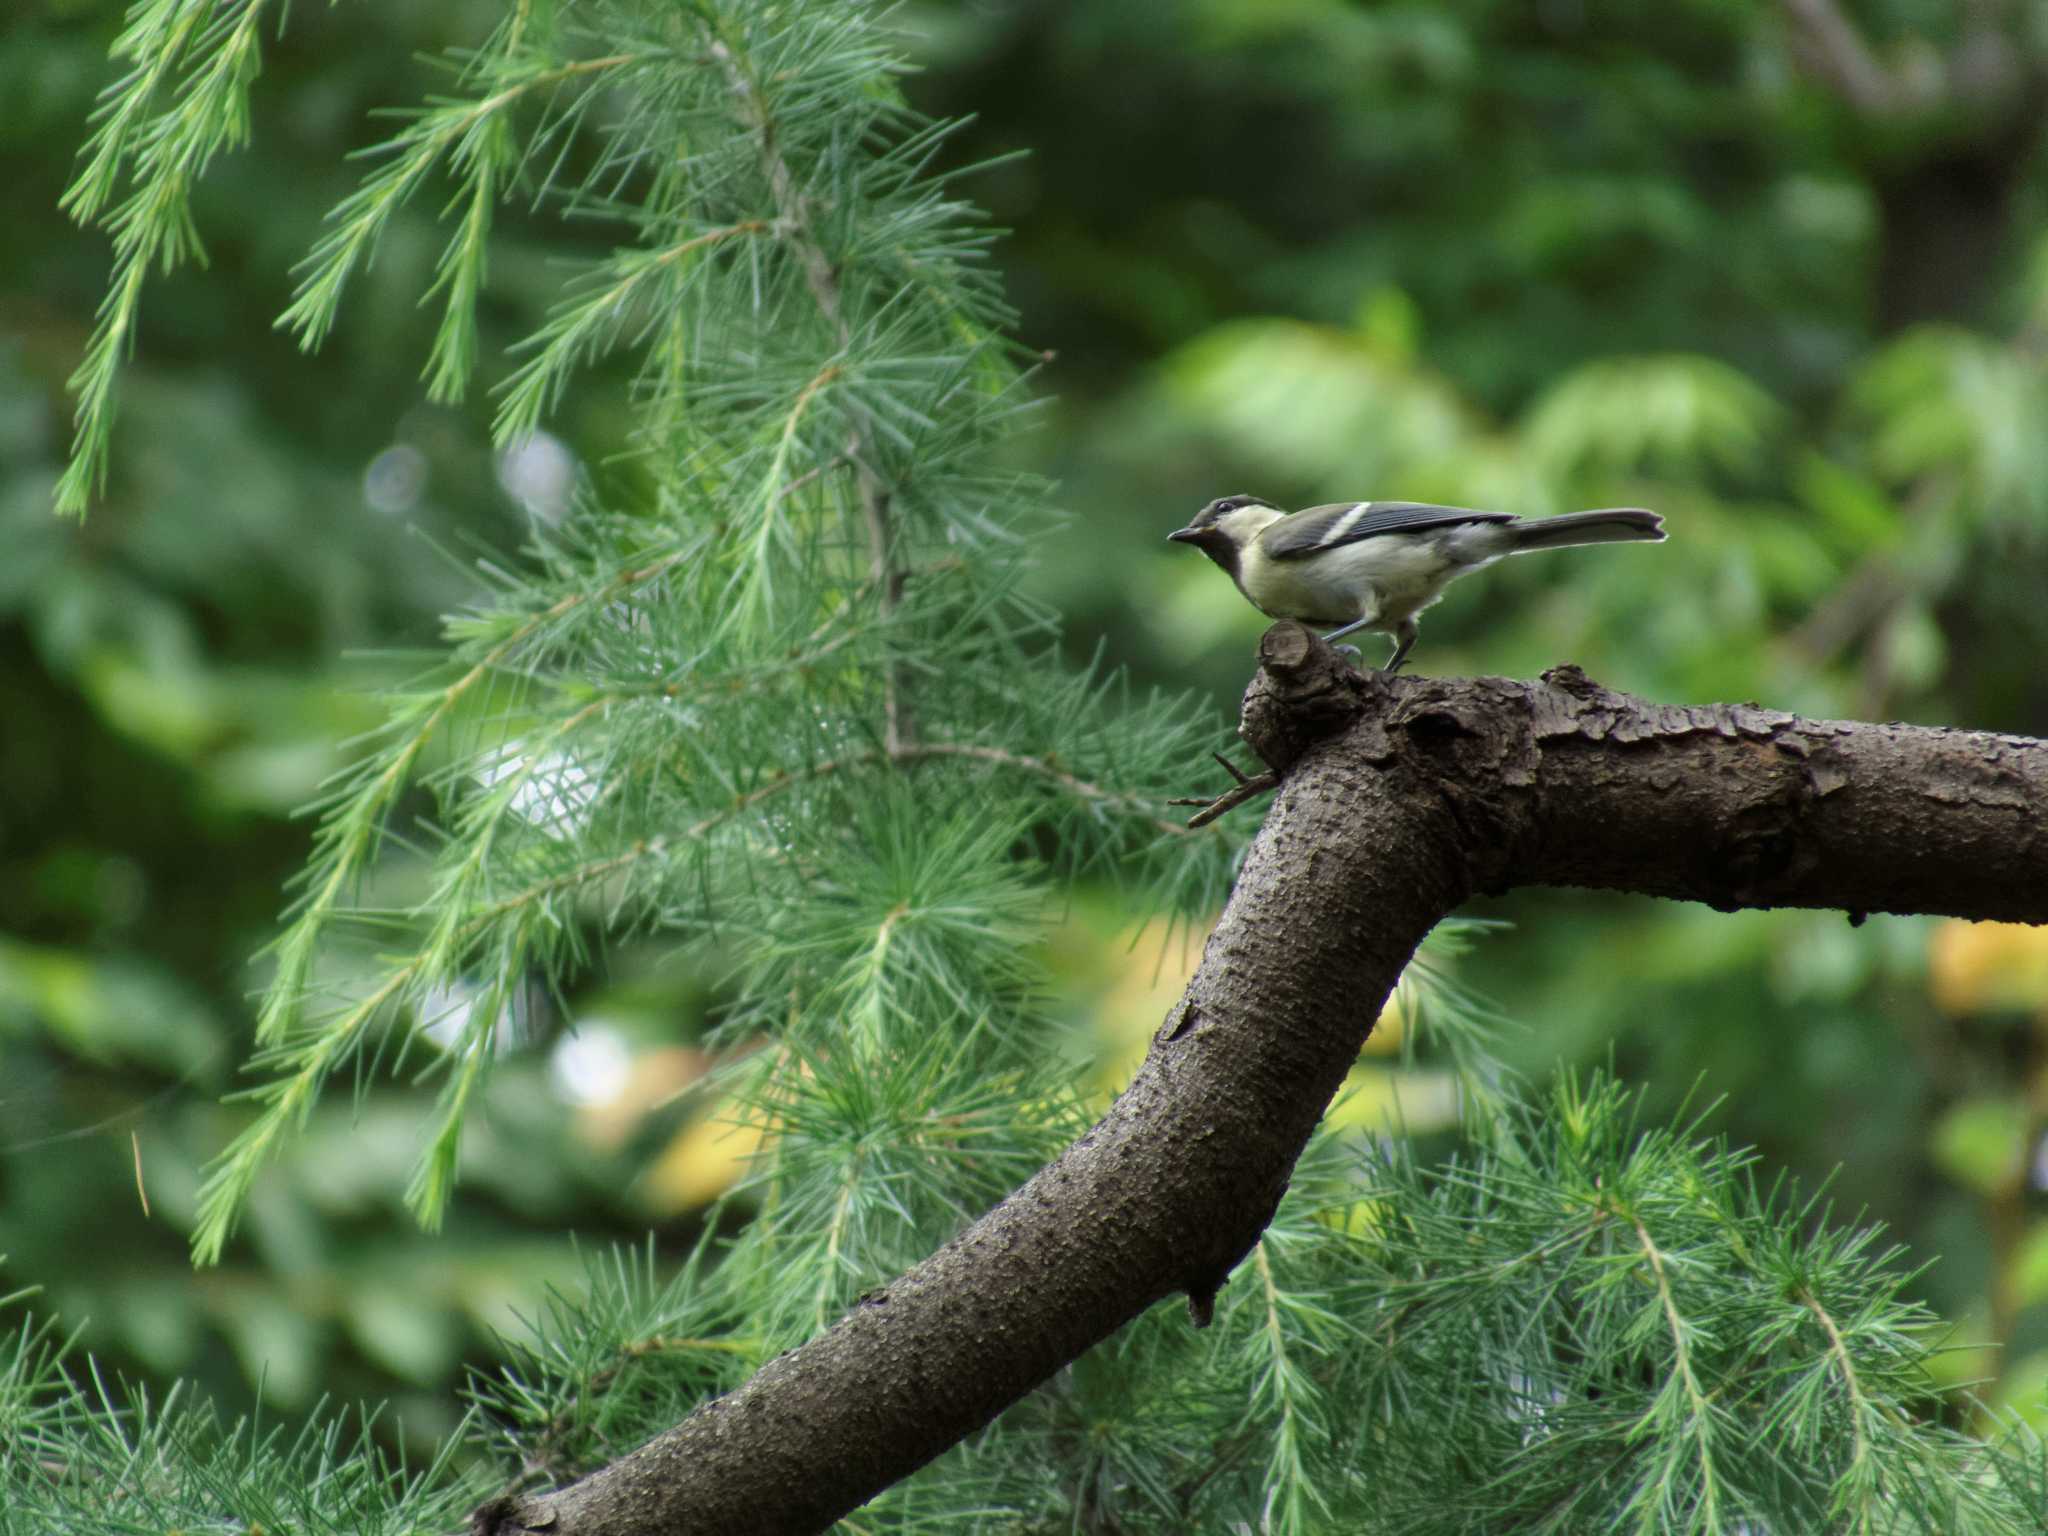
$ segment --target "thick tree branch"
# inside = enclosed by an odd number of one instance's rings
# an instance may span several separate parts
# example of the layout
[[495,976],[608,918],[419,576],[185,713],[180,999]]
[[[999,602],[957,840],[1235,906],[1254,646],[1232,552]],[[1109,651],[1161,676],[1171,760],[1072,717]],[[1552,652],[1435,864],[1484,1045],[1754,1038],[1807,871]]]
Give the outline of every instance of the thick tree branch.
[[1269,1222],[1296,1159],[1418,942],[1470,895],[1524,885],[1587,885],[1735,906],[1802,906],[2048,921],[2048,743],[1986,733],[1806,720],[1748,706],[1664,707],[1603,690],[1569,667],[1535,684],[1360,674],[1299,625],[1268,630],[1240,729],[1282,783],[1187,993],[1166,1018],[1137,1077],[1097,1126],[1002,1204],[922,1264],[860,1302],[832,1328],[633,1454],[554,1494],[497,1499],[472,1517],[478,1536],[544,1530],[556,1536],[814,1532],[953,1444],[1153,1303],[1182,1291],[1199,1326],[1221,1284]]

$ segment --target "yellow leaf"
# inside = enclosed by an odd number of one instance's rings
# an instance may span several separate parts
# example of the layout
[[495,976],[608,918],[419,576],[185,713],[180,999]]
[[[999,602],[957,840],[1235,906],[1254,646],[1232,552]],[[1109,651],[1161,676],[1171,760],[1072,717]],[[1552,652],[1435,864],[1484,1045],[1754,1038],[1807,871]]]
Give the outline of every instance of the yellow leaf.
[[1365,1053],[1383,1055],[1398,1053],[1404,1041],[1407,1027],[1406,1013],[1402,1004],[1402,991],[1398,986],[1388,999],[1363,1047]]
[[1930,939],[1928,957],[1930,990],[1936,1005],[1949,1014],[1965,1014],[1992,1009],[2019,1009],[2048,1012],[2048,927],[2009,923],[1949,921],[1939,924]]
[[731,1189],[739,1181],[771,1132],[769,1119],[759,1105],[725,1102],[710,1106],[674,1136],[647,1168],[640,1181],[643,1201],[656,1215],[669,1216],[702,1207]]
[[689,1047],[674,1046],[645,1051],[633,1056],[628,1076],[619,1092],[607,1099],[579,1106],[575,1126],[588,1145],[608,1153],[622,1147],[646,1115],[671,1103],[710,1071],[716,1061],[709,1053]]
[[1458,1085],[1454,1074],[1444,1071],[1395,1069],[1361,1065],[1354,1068],[1328,1114],[1327,1121],[1335,1128],[1392,1134],[1430,1131],[1455,1123],[1458,1113]]

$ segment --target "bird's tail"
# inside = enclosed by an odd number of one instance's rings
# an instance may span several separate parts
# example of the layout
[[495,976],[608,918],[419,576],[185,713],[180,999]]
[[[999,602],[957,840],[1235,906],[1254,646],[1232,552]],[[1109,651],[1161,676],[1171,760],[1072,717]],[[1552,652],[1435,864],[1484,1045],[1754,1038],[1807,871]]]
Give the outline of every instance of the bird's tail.
[[1508,526],[1513,535],[1515,552],[1616,542],[1661,541],[1666,537],[1660,515],[1641,508],[1614,508],[1532,519],[1518,519]]

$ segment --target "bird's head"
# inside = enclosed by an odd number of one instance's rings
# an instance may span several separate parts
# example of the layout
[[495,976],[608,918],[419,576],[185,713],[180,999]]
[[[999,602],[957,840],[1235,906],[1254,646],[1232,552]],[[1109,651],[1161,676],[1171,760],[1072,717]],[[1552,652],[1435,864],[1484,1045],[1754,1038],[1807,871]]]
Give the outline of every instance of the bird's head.
[[1170,541],[1186,543],[1200,549],[1218,564],[1235,574],[1238,563],[1238,551],[1284,514],[1271,503],[1251,494],[1237,494],[1219,498],[1208,503],[1187,526],[1168,535]]

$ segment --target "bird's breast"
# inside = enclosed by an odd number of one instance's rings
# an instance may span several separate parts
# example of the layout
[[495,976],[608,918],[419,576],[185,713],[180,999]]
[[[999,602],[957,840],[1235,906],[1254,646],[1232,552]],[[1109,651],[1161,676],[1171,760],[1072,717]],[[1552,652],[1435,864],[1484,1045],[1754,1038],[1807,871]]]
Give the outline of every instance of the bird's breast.
[[1365,615],[1357,593],[1341,581],[1333,582],[1309,560],[1271,560],[1255,543],[1242,550],[1236,578],[1246,598],[1271,617],[1329,626],[1346,623]]
[[1311,622],[1347,623],[1356,620],[1395,625],[1434,601],[1451,575],[1466,565],[1445,536],[1373,537],[1301,557],[1274,561],[1253,545],[1243,563],[1247,595],[1269,614]]

